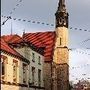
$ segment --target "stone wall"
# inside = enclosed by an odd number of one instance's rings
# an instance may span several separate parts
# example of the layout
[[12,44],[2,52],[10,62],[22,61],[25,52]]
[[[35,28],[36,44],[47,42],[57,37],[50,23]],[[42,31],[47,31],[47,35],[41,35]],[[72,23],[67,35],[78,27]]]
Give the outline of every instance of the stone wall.
[[52,87],[51,80],[51,62],[44,62],[44,80],[45,90],[52,90],[51,87]]

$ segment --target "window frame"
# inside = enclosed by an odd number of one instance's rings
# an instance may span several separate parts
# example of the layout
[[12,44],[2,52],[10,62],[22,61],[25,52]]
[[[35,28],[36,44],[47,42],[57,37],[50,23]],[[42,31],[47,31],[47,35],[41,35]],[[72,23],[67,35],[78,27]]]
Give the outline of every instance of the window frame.
[[35,67],[32,67],[32,84],[34,84],[35,80]]
[[[15,59],[13,59],[13,82],[16,83],[17,83],[17,73],[18,61]],[[15,69],[15,70],[14,71],[14,69]]]
[[38,64],[41,65],[41,58],[42,57],[38,56]]
[[[1,55],[0,54],[1,58],[1,80],[5,80],[6,76],[6,68],[8,63],[8,59],[7,56]],[[4,75],[2,75],[2,62],[5,62],[3,63],[4,67]]]
[[41,86],[41,69],[38,69],[38,86]]
[[[23,68],[23,83],[26,83],[27,81],[27,64],[25,63],[22,64]],[[25,77],[24,78],[24,76],[25,76]]]
[[32,52],[32,61],[35,62],[35,54],[36,53]]

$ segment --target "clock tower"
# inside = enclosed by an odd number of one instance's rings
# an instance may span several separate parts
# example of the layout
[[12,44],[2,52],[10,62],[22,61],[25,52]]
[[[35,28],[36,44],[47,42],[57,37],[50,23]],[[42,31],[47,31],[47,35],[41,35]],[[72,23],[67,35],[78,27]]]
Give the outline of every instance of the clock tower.
[[52,68],[52,85],[53,83],[52,87],[53,86],[52,90],[69,90],[69,63],[68,65],[69,59],[68,60],[69,56],[68,43],[68,14],[66,10],[65,1],[66,0],[59,0],[58,7],[58,8],[55,14],[56,20],[56,26],[55,30],[56,34],[55,44],[54,51],[53,59]]

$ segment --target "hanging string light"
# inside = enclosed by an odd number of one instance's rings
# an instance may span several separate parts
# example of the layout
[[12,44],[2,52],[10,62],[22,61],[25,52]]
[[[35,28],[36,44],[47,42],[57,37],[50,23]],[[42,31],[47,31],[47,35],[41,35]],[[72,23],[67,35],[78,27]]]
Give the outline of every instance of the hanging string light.
[[[20,19],[16,18],[11,18],[14,20],[25,22],[27,22],[35,24],[40,24],[50,26],[54,27],[55,25],[51,23],[52,24],[48,23],[42,22],[31,20],[27,20],[19,18]],[[87,29],[83,30],[85,29],[81,29],[74,27],[76,28],[73,27],[68,28],[71,30],[75,30],[79,31],[77,30],[81,31],[90,32],[90,30],[85,30]],[[7,16],[3,16],[2,14],[2,17],[7,18]]]

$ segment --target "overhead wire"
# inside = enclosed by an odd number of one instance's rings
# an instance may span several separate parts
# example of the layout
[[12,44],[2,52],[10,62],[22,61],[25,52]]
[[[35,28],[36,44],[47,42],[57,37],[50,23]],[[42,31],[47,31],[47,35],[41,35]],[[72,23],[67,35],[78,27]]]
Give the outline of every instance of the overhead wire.
[[[47,23],[38,21],[32,20],[31,19],[29,20],[18,18],[14,18],[10,16],[11,18],[11,19],[19,21],[32,23],[35,24],[40,24],[50,26],[55,27],[55,25],[51,23]],[[90,30],[85,29],[81,29],[74,27],[70,27],[69,29],[73,30],[77,30],[81,31],[90,32]],[[7,18],[7,16],[2,15],[2,17]]]
[[[9,14],[10,14],[10,15],[6,17],[7,19],[3,21],[4,22],[0,25],[4,25],[9,19],[12,19],[11,16],[16,9],[22,1],[23,0],[19,0],[19,2],[17,2],[16,6],[15,4],[16,8],[15,6]],[[5,16],[3,17],[5,18]]]

